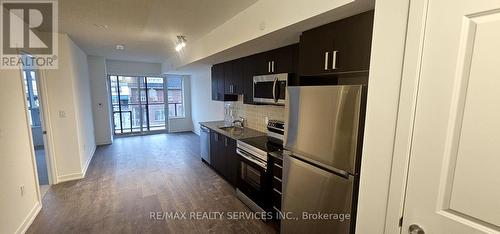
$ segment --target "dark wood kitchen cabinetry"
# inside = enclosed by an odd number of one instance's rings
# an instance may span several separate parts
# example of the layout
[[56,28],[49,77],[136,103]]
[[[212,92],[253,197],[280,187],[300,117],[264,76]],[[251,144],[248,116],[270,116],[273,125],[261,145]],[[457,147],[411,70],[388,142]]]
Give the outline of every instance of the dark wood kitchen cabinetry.
[[291,45],[265,52],[252,56],[255,61],[255,65],[256,67],[254,76],[255,75],[275,74],[279,73],[294,73],[295,71],[294,66],[296,58],[293,56],[297,54],[296,52],[298,49],[298,44]]
[[222,136],[221,134],[217,132],[212,130],[211,132],[210,130],[210,153],[211,165],[215,170],[219,172],[224,166],[225,161],[224,160],[223,153],[220,152],[224,152],[222,146]]
[[238,165],[238,158],[236,154],[236,140],[225,136],[222,134],[214,131],[210,131],[210,152],[211,164],[214,169],[230,183],[234,186],[236,185]]
[[326,74],[352,72],[361,72],[368,71],[370,61],[372,34],[374,11],[369,11],[337,21],[303,32],[300,38],[299,51],[299,75],[304,76],[312,76]]
[[281,157],[270,155],[269,160],[269,165],[271,173],[270,174],[270,180],[272,181],[271,186],[271,196],[270,196],[272,207],[272,211],[276,220],[279,224],[279,214],[281,211],[282,185],[282,173],[283,161]]
[[242,64],[242,73],[243,95],[243,102],[246,104],[253,104],[253,76],[260,75],[284,73],[297,73],[298,56],[299,46],[298,44],[288,45],[274,50],[250,56],[240,59]]
[[216,64],[212,66],[211,71],[211,76],[212,96],[212,100],[221,101],[236,101],[238,96],[234,95],[230,95],[225,93],[225,79],[224,64]]
[[299,44],[294,44],[258,54],[257,54],[213,65],[212,68],[212,100],[223,101],[237,101],[237,95],[243,94],[244,98],[244,103],[249,104],[253,104],[253,76],[260,75],[283,73],[296,73],[297,71]]
[[241,59],[236,59],[238,60],[234,60],[224,63],[223,62],[224,78],[224,93],[227,94],[238,95],[243,94],[243,86],[242,82],[243,68],[243,60]]
[[225,138],[224,142],[226,166],[224,170],[225,176],[228,181],[229,182],[233,185],[236,186],[237,179],[238,173],[238,162],[239,164],[238,156],[236,152],[237,145],[236,140],[233,139],[228,137],[223,137]]
[[256,73],[256,68],[255,63],[256,65],[256,60],[254,56],[250,56],[242,59],[243,67],[242,79],[243,87],[243,102],[246,104],[253,104],[253,77]]

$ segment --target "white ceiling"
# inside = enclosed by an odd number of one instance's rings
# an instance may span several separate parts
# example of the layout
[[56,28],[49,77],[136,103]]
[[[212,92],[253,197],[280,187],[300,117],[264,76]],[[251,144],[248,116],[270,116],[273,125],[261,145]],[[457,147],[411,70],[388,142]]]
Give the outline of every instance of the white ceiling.
[[[129,0],[59,0],[59,30],[66,33],[89,55],[103,56],[109,59],[155,62],[162,62],[170,56],[175,55],[175,49],[176,35],[185,35],[188,43],[193,42],[256,2],[256,0]],[[116,44],[125,44],[125,50],[121,51],[115,49]],[[94,24],[101,25],[107,25],[107,29],[98,27]]]

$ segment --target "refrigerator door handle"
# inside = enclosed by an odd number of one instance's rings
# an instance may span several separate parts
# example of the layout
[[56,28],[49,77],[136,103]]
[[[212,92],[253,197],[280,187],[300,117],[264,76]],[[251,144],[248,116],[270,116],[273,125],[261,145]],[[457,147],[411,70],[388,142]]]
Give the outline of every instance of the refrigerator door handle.
[[284,156],[288,156],[296,159],[313,166],[317,167],[326,171],[337,175],[346,179],[350,179],[348,178],[353,175],[343,170],[338,169],[324,164],[313,160],[295,153],[292,153],[287,151],[283,153]]

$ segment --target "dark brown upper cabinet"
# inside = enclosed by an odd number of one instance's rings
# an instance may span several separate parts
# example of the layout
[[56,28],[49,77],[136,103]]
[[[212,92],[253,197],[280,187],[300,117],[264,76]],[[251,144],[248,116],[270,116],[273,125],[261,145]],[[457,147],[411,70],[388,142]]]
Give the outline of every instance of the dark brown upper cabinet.
[[304,76],[313,76],[317,75],[350,72],[360,72],[368,71],[370,60],[374,11],[369,11],[337,21],[303,32],[300,38],[299,51],[299,75]]
[[243,71],[243,63],[242,59],[236,59],[238,60],[234,60],[224,63],[223,62],[224,72],[224,90],[225,94],[227,94],[238,95],[243,94],[243,83],[242,79]]
[[255,65],[256,66],[255,75],[260,75],[282,73],[293,73],[295,69],[294,68],[294,51],[296,51],[298,47],[298,44],[295,44],[283,47],[269,51],[258,54],[253,56],[256,62]]
[[216,64],[212,66],[211,71],[211,76],[212,96],[212,100],[221,101],[236,101],[237,99],[237,95],[229,95],[225,93],[225,79],[224,64]]
[[298,60],[298,54],[299,48],[298,43],[262,53],[253,55],[222,63],[216,64],[212,66],[212,99],[220,101],[233,101],[237,100],[237,95],[243,94],[243,101],[247,104],[253,104],[253,76],[260,75],[282,73],[296,73]]
[[256,73],[256,60],[254,56],[250,56],[242,59],[242,64],[243,64],[242,68],[243,72],[242,78],[243,86],[243,102],[246,104],[253,104],[253,77]]

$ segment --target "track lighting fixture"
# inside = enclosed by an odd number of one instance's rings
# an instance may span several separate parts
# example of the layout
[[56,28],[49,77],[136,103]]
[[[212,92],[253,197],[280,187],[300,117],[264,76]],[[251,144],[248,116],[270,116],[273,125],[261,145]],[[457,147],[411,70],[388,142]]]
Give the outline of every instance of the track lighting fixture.
[[178,53],[183,48],[186,46],[187,39],[186,41],[185,36],[181,35],[178,35],[177,38],[177,44],[175,48]]

